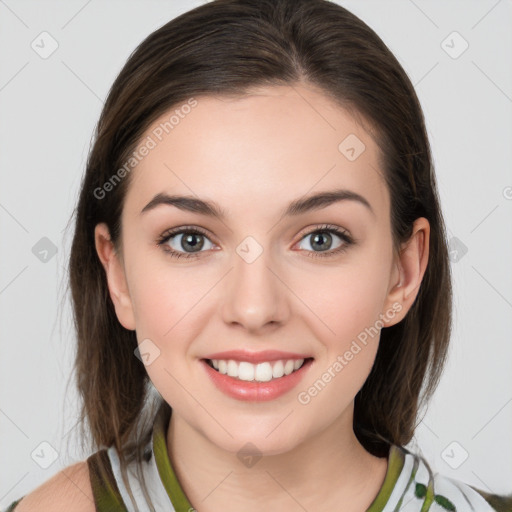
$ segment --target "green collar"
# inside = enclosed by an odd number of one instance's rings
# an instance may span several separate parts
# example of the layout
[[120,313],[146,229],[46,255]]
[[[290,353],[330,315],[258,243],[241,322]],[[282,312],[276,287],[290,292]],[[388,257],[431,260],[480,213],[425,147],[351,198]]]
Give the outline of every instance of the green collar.
[[153,432],[153,449],[155,456],[155,460],[160,477],[173,506],[176,512],[190,512],[194,509],[182,489],[171,465],[167,450],[166,439],[166,434],[170,419],[171,409],[167,403],[163,402],[156,416]]
[[[156,416],[153,432],[153,448],[155,456],[155,460],[161,480],[176,512],[189,512],[194,509],[182,489],[171,465],[167,450],[166,435],[169,423],[171,412],[170,406],[165,402],[163,402]],[[388,501],[404,466],[405,456],[405,451],[397,445],[391,445],[389,453],[387,470],[383,484],[374,500],[366,512],[381,512]]]
[[397,445],[391,445],[389,450],[388,465],[384,481],[377,495],[366,512],[381,512],[388,501],[395,486],[399,476],[401,474],[405,460],[405,453]]

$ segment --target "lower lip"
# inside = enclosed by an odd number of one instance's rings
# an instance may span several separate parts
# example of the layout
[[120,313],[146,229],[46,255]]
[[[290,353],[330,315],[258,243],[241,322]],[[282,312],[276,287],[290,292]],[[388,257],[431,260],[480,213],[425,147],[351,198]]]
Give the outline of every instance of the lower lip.
[[307,359],[301,368],[288,375],[267,382],[245,381],[222,374],[211,367],[205,360],[200,360],[210,378],[213,382],[222,392],[231,397],[243,401],[270,401],[283,395],[294,388],[301,380],[307,372],[313,361],[312,359]]

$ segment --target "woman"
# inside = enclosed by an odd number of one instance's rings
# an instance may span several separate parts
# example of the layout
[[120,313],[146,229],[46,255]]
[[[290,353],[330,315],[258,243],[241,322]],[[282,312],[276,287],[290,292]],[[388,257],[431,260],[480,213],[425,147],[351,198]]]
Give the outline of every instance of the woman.
[[288,511],[511,510],[512,501],[432,473],[425,460],[403,448],[412,438],[421,406],[427,403],[439,380],[448,349],[451,323],[451,281],[445,230],[421,107],[409,79],[391,52],[370,28],[344,8],[323,0],[216,0],[177,17],[149,36],[133,53],[113,85],[102,112],[78,201],[69,277],[78,339],[77,383],[83,402],[82,421],[87,422],[95,444],[88,460],[71,466],[13,505],[9,510],[155,510],[198,511],[275,509]]

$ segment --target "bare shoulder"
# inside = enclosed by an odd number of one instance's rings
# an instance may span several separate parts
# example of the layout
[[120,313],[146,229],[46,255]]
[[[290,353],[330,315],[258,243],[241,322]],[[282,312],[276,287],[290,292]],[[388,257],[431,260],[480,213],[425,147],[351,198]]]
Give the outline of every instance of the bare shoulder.
[[15,512],[67,512],[71,510],[75,512],[95,512],[96,509],[89,477],[89,472],[87,461],[81,461],[63,469],[42,484],[24,497],[15,508]]

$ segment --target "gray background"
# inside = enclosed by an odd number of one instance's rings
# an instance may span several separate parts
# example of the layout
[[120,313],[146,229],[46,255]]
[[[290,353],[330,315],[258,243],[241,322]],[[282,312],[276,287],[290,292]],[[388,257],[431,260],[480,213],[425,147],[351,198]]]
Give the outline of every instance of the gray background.
[[[0,285],[1,356],[0,361],[0,509],[26,493],[68,465],[89,455],[80,451],[76,428],[77,399],[73,381],[69,381],[74,351],[74,340],[65,273],[73,227],[64,231],[73,209],[93,130],[108,89],[132,50],[143,38],[170,19],[203,2],[197,1],[28,1],[0,0],[0,232],[1,236]],[[512,493],[512,172],[512,1],[353,0],[340,2],[373,27],[399,59],[415,85],[425,112],[434,155],[442,205],[450,236],[455,293],[455,323],[450,357],[444,377],[410,447],[423,454],[435,470],[490,492]],[[50,50],[53,38],[59,46],[53,54],[43,59],[39,53]]]

